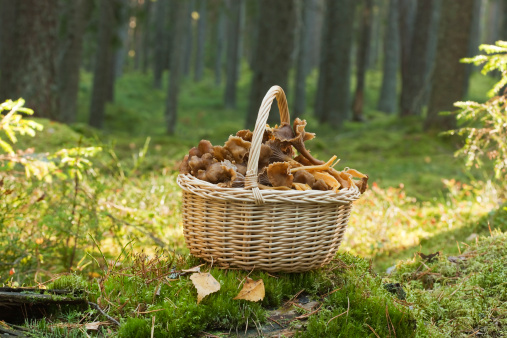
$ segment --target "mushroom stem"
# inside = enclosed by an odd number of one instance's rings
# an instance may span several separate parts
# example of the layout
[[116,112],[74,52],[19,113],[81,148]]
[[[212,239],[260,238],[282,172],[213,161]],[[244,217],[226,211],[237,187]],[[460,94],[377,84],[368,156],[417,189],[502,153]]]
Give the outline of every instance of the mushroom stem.
[[305,148],[304,143],[302,140],[299,142],[297,142],[293,143],[293,145],[299,153],[307,159],[313,164],[316,165],[320,165],[325,164],[325,162],[321,160],[319,160],[313,157],[307,149]]
[[326,170],[332,168],[335,164],[336,166],[337,162],[333,164],[337,157],[335,154],[329,161],[319,165],[309,166],[304,166],[293,168],[290,169],[291,173],[293,173],[299,170],[308,170],[306,171],[315,170]]

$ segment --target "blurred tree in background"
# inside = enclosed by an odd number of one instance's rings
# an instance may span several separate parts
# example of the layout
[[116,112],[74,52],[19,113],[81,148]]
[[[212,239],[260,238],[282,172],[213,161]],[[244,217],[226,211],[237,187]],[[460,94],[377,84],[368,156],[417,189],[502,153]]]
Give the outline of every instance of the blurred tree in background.
[[[368,120],[363,111],[364,102],[373,100],[364,93],[371,82],[370,72],[381,70],[381,83],[376,89],[377,110],[388,113],[398,112],[400,116],[426,115],[426,128],[445,129],[453,124],[452,117],[441,118],[439,112],[453,109],[452,103],[465,97],[468,90],[468,79],[476,67],[460,64],[458,59],[474,55],[478,44],[506,38],[507,2],[503,0],[469,0],[457,2],[453,0],[275,0],[87,0],[15,1],[0,0],[0,100],[23,97],[38,115],[69,123],[76,122],[78,93],[81,72],[93,73],[93,85],[87,120],[91,126],[102,128],[107,121],[106,104],[114,100],[115,80],[125,72],[139,71],[150,76],[155,90],[164,88],[163,76],[169,76],[166,105],[167,132],[177,132],[177,100],[179,83],[190,78],[200,83],[213,73],[215,86],[223,87],[223,108],[238,109],[238,83],[250,82],[248,104],[242,108],[247,125],[252,128],[257,109],[264,94],[270,86],[277,84],[285,88],[297,116],[312,112],[320,122],[340,126],[346,120],[363,121]],[[307,81],[318,79],[316,86],[308,86]],[[179,16],[180,6],[186,7],[185,13]]]

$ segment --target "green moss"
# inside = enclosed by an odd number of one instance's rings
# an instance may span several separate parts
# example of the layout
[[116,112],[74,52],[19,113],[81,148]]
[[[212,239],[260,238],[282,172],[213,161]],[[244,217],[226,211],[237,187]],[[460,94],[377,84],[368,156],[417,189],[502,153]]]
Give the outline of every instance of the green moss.
[[125,323],[123,323],[118,333],[118,337],[125,338],[142,338],[149,337],[151,330],[150,325],[146,319],[138,318],[128,318]]

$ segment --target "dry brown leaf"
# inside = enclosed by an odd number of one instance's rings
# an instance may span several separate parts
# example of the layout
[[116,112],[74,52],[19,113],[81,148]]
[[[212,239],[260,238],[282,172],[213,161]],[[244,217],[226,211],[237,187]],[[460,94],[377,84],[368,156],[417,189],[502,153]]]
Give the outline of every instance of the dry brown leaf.
[[262,278],[256,281],[248,277],[247,277],[242,289],[239,293],[234,299],[241,299],[256,302],[264,299],[265,295],[265,289],[264,284]]
[[92,322],[90,323],[86,323],[84,326],[86,330],[94,331],[98,331],[100,326],[109,324],[109,322]]
[[198,295],[198,299],[197,303],[199,304],[203,298],[209,294],[216,292],[220,290],[220,283],[209,273],[195,273],[190,276],[190,278],[196,288]]
[[196,272],[200,272],[200,267],[205,264],[200,264],[200,265],[193,267],[189,269],[185,269],[181,271],[183,272],[191,273]]

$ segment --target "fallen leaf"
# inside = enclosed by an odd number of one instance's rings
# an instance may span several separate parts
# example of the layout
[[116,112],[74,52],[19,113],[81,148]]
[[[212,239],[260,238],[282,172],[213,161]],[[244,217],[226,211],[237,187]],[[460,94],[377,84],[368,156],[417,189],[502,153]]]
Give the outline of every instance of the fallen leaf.
[[242,289],[239,293],[234,299],[241,299],[255,302],[264,299],[265,295],[265,289],[264,284],[262,278],[256,281],[248,277],[247,277]]
[[190,277],[198,293],[197,301],[198,305],[204,297],[209,294],[216,292],[220,290],[220,283],[209,273],[193,273]]
[[85,329],[88,330],[94,331],[98,331],[99,327],[105,323],[103,322],[94,322],[90,323],[86,323],[85,325]]
[[201,264],[201,265],[196,266],[189,269],[183,270],[182,271],[182,272],[186,272],[190,273],[195,272],[199,273],[200,271],[200,267],[205,264]]
[[15,269],[13,268],[11,268],[9,272],[9,275],[11,275],[15,274]]

